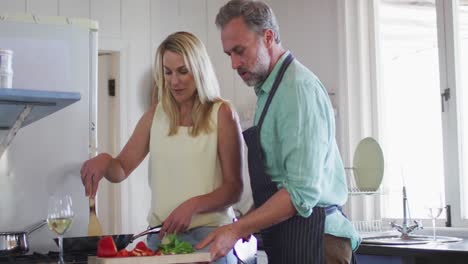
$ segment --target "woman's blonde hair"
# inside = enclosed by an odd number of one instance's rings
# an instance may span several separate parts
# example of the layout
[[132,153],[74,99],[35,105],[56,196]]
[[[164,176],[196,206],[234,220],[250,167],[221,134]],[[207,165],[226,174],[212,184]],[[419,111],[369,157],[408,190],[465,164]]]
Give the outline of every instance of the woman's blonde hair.
[[156,53],[153,72],[157,87],[160,101],[165,112],[168,116],[170,121],[170,125],[168,134],[169,136],[177,134],[180,118],[177,103],[171,93],[164,76],[163,58],[165,51],[170,51],[182,56],[185,64],[193,75],[196,87],[196,96],[192,111],[192,120],[194,124],[189,130],[190,136],[196,136],[203,132],[208,133],[212,131],[212,125],[210,119],[211,111],[213,107],[214,103],[221,101],[218,81],[215,75],[213,67],[205,47],[201,41],[195,36],[188,32],[177,32],[168,36],[159,46]]

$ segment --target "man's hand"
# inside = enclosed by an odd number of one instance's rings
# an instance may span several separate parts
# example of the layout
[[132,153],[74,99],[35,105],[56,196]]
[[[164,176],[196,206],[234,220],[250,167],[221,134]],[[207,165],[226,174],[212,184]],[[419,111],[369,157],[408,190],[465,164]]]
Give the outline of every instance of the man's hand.
[[234,224],[230,224],[218,228],[212,232],[202,241],[195,246],[196,250],[204,248],[210,244],[211,244],[210,250],[211,256],[213,261],[227,255],[241,236],[240,236],[238,231],[235,228]]

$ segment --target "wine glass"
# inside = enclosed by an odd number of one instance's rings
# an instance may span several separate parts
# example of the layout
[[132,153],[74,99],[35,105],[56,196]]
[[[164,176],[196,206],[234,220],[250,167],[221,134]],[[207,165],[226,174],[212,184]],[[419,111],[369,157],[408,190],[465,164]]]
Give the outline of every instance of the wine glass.
[[439,191],[435,193],[429,194],[426,198],[426,202],[425,209],[432,221],[433,235],[433,242],[437,242],[436,232],[435,225],[436,220],[441,214],[444,208],[443,202],[442,195]]
[[49,229],[53,231],[58,235],[59,247],[59,259],[58,263],[62,264],[64,263],[63,254],[63,235],[70,227],[73,219],[74,213],[72,209],[72,200],[70,195],[62,194],[56,194],[49,197],[48,206],[48,210],[47,221]]

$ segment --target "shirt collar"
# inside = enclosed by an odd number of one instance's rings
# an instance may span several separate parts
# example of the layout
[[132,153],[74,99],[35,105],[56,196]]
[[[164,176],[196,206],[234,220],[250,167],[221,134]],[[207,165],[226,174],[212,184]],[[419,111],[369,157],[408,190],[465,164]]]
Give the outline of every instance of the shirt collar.
[[290,52],[286,51],[280,58],[275,65],[273,69],[268,76],[264,82],[259,85],[254,87],[255,92],[258,96],[259,94],[262,89],[265,93],[269,93],[272,87],[274,81],[283,62]]

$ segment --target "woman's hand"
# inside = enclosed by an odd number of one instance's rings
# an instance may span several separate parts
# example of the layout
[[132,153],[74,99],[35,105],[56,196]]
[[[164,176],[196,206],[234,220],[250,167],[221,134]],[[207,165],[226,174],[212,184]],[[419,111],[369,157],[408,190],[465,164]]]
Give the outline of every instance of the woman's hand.
[[166,233],[172,234],[173,233],[181,233],[185,231],[189,228],[192,218],[195,213],[196,204],[195,198],[187,200],[174,209],[168,217],[163,221],[163,225],[159,234],[159,239],[162,239]]
[[86,161],[82,166],[81,171],[81,176],[82,182],[85,188],[86,197],[87,196],[94,198],[97,192],[98,184],[101,179],[105,176],[106,172],[112,158],[108,153],[102,153],[95,157]]

